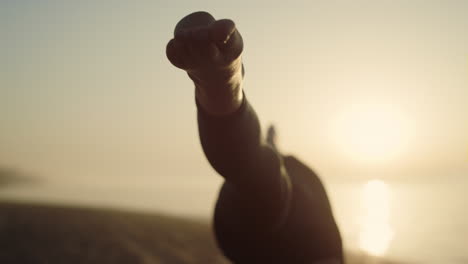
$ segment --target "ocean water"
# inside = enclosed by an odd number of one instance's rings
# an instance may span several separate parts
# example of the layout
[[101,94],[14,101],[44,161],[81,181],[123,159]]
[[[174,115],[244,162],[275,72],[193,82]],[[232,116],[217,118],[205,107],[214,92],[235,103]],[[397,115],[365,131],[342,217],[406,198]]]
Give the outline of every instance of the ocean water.
[[[393,259],[419,263],[468,264],[468,219],[466,182],[428,183],[406,183],[374,181],[373,184],[368,182],[350,183],[326,183],[338,223],[344,239],[346,248],[356,251],[361,251]],[[112,186],[103,187],[88,185],[76,185],[53,184],[14,186],[0,188],[0,199],[49,202],[63,204],[78,204],[160,212],[177,215],[209,219],[213,209],[219,183],[178,186],[167,183],[139,188],[112,187]]]
[[[388,243],[382,255],[397,259],[406,260],[416,263],[434,263],[455,264],[468,263],[468,198],[466,194],[467,181],[463,182],[437,183],[400,183],[396,182],[386,183],[388,187],[388,205],[382,205],[378,208],[381,193],[377,192],[377,197],[374,201],[375,208],[379,215],[387,214],[386,226],[376,224],[374,230],[378,238],[371,242],[375,245]],[[329,188],[332,197],[336,215],[348,248],[355,250],[367,250],[360,244],[363,233],[362,223],[365,222],[366,214],[362,199],[366,183],[358,184],[330,184]],[[388,227],[391,233],[390,239],[384,238]],[[388,213],[382,212],[382,208],[388,209]]]

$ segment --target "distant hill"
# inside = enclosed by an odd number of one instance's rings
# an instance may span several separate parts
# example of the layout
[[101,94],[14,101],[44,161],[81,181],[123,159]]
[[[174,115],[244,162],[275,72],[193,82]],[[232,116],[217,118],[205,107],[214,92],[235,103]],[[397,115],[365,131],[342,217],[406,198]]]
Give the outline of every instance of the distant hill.
[[[0,202],[0,263],[37,264],[54,264],[58,263],[77,264],[93,263],[106,264],[157,264],[161,263],[180,264],[194,264],[201,263],[225,264],[229,263],[218,251],[208,223],[154,214],[119,211],[115,210],[29,204],[12,202]],[[364,256],[350,256],[348,263],[353,264],[361,263],[366,264],[389,264],[389,262],[368,258]]]
[[39,182],[39,178],[32,177],[21,172],[13,169],[0,167],[0,187],[3,187],[11,185],[26,184],[30,184]]

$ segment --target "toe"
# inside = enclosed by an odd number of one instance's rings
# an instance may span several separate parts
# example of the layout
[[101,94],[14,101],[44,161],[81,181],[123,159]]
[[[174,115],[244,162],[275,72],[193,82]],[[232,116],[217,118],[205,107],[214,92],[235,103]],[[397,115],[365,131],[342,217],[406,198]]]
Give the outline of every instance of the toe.
[[183,29],[179,30],[174,33],[174,38],[179,41],[184,42],[188,41],[190,38],[191,34],[191,30]]
[[218,47],[221,53],[223,53],[227,63],[231,62],[238,57],[239,57],[243,50],[243,40],[233,21],[226,19],[215,21],[215,23],[211,26],[211,37]]
[[209,25],[215,21],[214,17],[210,14],[206,12],[200,11],[199,12],[195,12],[188,15],[181,19],[178,23],[175,28],[175,32],[173,33],[177,34],[178,31],[186,29],[190,29],[196,27],[208,26]]
[[170,40],[166,47],[166,55],[170,62],[175,66],[182,69],[186,69],[188,65],[185,61],[188,55],[186,51],[186,49],[184,45],[181,41],[175,39],[171,39],[173,40]]
[[212,40],[218,43],[226,43],[229,39],[232,34],[235,30],[236,29],[235,24],[232,20],[227,19],[223,19],[217,21],[211,25],[211,34]]
[[196,65],[186,65],[189,66],[196,66],[203,67],[211,64],[217,61],[219,56],[220,52],[217,46],[212,40],[210,36],[210,30],[206,27],[200,27],[189,30],[186,37],[183,42],[187,48],[188,52]]

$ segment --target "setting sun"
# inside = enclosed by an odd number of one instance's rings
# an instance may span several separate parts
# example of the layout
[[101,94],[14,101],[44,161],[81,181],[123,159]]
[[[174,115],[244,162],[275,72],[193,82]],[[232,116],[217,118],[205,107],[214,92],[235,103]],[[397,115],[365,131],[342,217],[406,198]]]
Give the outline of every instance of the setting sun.
[[348,156],[354,160],[367,162],[384,161],[394,159],[403,152],[408,141],[408,125],[405,121],[403,114],[392,107],[381,105],[369,105],[363,104],[344,110],[335,121],[334,127],[335,139],[338,148]]

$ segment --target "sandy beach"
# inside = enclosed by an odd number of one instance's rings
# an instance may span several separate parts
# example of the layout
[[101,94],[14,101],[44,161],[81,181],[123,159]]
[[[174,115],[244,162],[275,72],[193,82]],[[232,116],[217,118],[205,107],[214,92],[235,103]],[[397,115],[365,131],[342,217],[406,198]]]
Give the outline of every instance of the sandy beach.
[[[217,248],[211,232],[209,223],[205,222],[162,215],[109,209],[74,207],[51,205],[45,205],[4,201],[0,203],[0,263],[21,263],[25,264],[60,263],[140,263],[144,264],[159,263],[185,264],[206,263],[229,263],[220,253]],[[347,253],[347,263],[352,264],[362,263],[375,264],[386,264],[397,263],[358,254]]]

